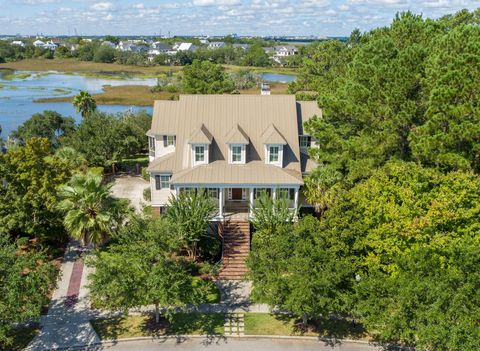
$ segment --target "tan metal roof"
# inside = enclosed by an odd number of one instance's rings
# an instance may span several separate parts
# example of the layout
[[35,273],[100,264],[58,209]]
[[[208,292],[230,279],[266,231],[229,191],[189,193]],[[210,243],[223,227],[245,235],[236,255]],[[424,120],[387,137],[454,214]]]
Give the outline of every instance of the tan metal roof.
[[228,133],[225,138],[227,144],[249,144],[249,139],[248,137],[241,127],[237,124],[235,124],[235,125]]
[[205,126],[203,123],[197,130],[195,130],[188,140],[189,144],[211,144],[213,137],[212,135]]
[[[245,184],[247,177],[251,181],[284,184],[289,184],[293,181],[301,182],[301,158],[298,138],[300,119],[305,120],[307,114],[315,110],[309,104],[297,103],[294,95],[181,95],[178,101],[155,100],[152,124],[150,133],[156,135],[176,135],[176,151],[171,155],[154,160],[147,170],[154,172],[168,171],[173,173],[172,182],[181,181],[184,185],[187,180],[193,181],[203,179],[211,183],[215,180],[222,185],[235,180]],[[191,155],[189,142],[199,131],[202,125],[212,138],[210,147],[209,158],[210,164],[191,168]],[[271,130],[266,141],[277,144],[279,137],[285,142],[283,161],[284,169],[264,164],[264,149],[265,137],[261,137],[267,130]],[[238,141],[248,137],[249,144],[246,148],[246,165],[228,165],[228,142],[232,140]],[[219,173],[208,175],[214,171]]]
[[267,127],[267,128],[262,135],[262,137],[264,144],[276,144],[285,145],[288,143],[273,124],[272,124]]
[[314,116],[321,118],[323,117],[322,110],[318,107],[318,103],[315,101],[298,101],[297,104],[298,123],[298,127],[299,135],[308,134],[304,129],[304,123],[308,120]]
[[209,184],[230,185],[241,184],[246,186],[251,185],[269,184],[278,185],[303,185],[302,174],[287,170],[272,165],[268,165],[261,161],[253,161],[243,165],[235,165],[229,164],[225,161],[216,161],[206,165],[197,166],[177,173],[172,176],[171,183],[177,185],[183,185],[187,184],[194,185],[204,185]]

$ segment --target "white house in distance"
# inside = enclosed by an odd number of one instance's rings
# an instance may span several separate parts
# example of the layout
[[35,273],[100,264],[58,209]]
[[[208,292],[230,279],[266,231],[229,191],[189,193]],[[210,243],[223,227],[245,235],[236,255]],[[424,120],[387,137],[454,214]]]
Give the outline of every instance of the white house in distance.
[[209,42],[207,48],[210,49],[215,49],[224,48],[226,46],[225,42],[222,42],[216,41],[214,42]]
[[39,48],[43,48],[45,46],[45,42],[44,42],[41,40],[37,40],[33,42],[33,46]]
[[[224,239],[228,238],[234,247],[237,242],[241,249],[249,249],[250,228],[248,220],[255,205],[255,199],[265,192],[274,198],[285,198],[293,212],[304,206],[308,206],[300,194],[300,189],[303,185],[303,178],[315,165],[308,157],[307,150],[312,139],[303,130],[303,122],[316,115],[321,118],[322,112],[315,101],[296,101],[294,95],[181,95],[178,101],[155,101],[151,128],[147,134],[149,138],[150,162],[148,169],[150,174],[152,209],[158,215],[164,212],[170,198],[186,190],[205,191],[215,202],[218,209],[216,217],[219,232]],[[220,273],[227,279],[240,279],[246,269],[243,258],[232,254],[229,259],[230,265],[225,263]],[[229,254],[224,248],[224,259]]]

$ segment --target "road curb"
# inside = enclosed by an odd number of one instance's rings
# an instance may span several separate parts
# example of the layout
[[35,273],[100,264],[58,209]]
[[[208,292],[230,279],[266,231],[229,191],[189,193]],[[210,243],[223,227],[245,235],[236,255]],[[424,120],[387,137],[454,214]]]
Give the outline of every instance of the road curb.
[[204,335],[170,335],[155,337],[148,336],[146,337],[136,337],[113,340],[106,340],[99,342],[87,344],[76,344],[68,346],[55,348],[55,350],[67,350],[84,349],[85,347],[106,346],[110,346],[118,344],[139,341],[152,341],[172,339],[179,339],[185,341],[189,339],[200,339],[204,338],[211,339],[226,339],[230,338],[237,339],[257,339],[284,340],[313,341],[336,344],[353,344],[374,345],[367,341],[348,339],[339,339],[325,338],[310,336],[291,336],[269,335],[253,335],[231,336],[226,336],[222,334],[206,334]]

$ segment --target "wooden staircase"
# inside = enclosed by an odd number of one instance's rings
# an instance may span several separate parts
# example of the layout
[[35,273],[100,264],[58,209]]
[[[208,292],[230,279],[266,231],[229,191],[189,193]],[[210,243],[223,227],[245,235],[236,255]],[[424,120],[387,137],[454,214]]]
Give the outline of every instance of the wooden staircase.
[[219,277],[220,279],[229,280],[242,280],[247,272],[246,260],[250,250],[250,223],[246,220],[232,220],[234,219],[219,223],[219,233],[223,239],[222,266],[220,270]]

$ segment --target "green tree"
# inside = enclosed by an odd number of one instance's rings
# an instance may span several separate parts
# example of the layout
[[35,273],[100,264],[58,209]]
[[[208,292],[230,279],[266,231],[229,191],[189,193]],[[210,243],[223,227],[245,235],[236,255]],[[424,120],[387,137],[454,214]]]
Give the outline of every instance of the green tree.
[[48,139],[54,148],[58,148],[63,138],[71,134],[75,129],[75,122],[73,118],[69,117],[65,117],[54,111],[45,111],[42,113],[37,113],[35,114],[11,133],[11,137],[16,138],[23,146],[28,139],[35,137]]
[[256,200],[252,213],[252,223],[257,230],[264,230],[270,232],[275,232],[277,228],[282,226],[286,223],[291,223],[295,217],[295,213],[290,210],[288,199],[280,198],[273,199],[267,192],[263,192]]
[[62,242],[65,238],[65,233],[63,228],[61,215],[57,209],[58,200],[57,188],[68,180],[75,170],[71,164],[52,154],[50,143],[47,139],[32,138],[27,141],[25,146],[18,146],[10,148],[6,154],[0,154],[0,173],[3,183],[0,187],[0,235],[10,234],[14,238],[21,236],[28,236],[39,239],[44,242]]
[[338,186],[334,187],[342,178],[341,173],[327,166],[320,166],[305,178],[305,185],[303,192],[307,201],[315,207],[315,211],[321,216],[333,203]]
[[80,91],[74,98],[72,104],[73,102],[73,105],[76,109],[77,113],[81,113],[82,117],[85,118],[89,116],[94,113],[97,107],[95,99],[86,91]]
[[73,148],[83,155],[87,160],[90,165],[97,166],[108,167],[120,161],[124,154],[124,150],[123,146],[124,142],[116,133],[119,123],[119,119],[115,116],[102,113],[94,113],[87,118],[82,119],[75,132],[66,139],[65,145]]
[[9,349],[12,341],[11,335],[12,327],[15,323],[27,322],[31,319],[40,317],[41,310],[44,304],[48,302],[48,295],[50,287],[54,280],[55,270],[54,265],[47,261],[47,257],[44,253],[35,250],[23,251],[19,248],[18,244],[10,241],[8,236],[4,235],[0,235],[0,270],[1,274],[0,285],[0,293],[2,297],[0,300],[0,347],[3,349]]
[[179,247],[180,243],[176,234],[165,220],[150,218],[136,218],[132,217],[127,225],[122,228],[112,244],[106,250],[98,251],[89,263],[97,268],[90,278],[90,291],[92,300],[96,305],[112,309],[125,309],[155,304],[156,321],[159,321],[160,307],[164,308],[167,317],[177,308],[183,307],[188,303],[196,303],[198,295],[193,291],[193,281],[186,262],[172,255]]
[[96,49],[93,57],[93,61],[95,62],[106,63],[110,63],[114,62],[115,58],[115,49],[114,49],[109,46],[105,45],[101,45]]
[[298,223],[285,223],[274,230],[259,230],[253,235],[252,248],[247,263],[250,269],[249,275],[253,282],[252,296],[255,300],[290,311],[296,316],[302,318],[305,325],[309,318],[315,319],[327,316],[334,313],[348,312],[353,289],[354,273],[356,268],[354,256],[350,256],[349,246],[343,241],[341,237],[328,235],[320,229],[320,224],[318,220],[312,217],[305,217],[300,219]]
[[192,64],[184,67],[183,72],[183,88],[185,92],[195,94],[219,94],[233,91],[234,85],[230,78],[226,74],[221,66],[205,61],[194,60]]
[[480,44],[478,40],[480,33],[480,28],[476,26],[460,26],[452,30],[435,42],[436,48],[426,62],[426,77],[424,82],[427,98],[426,104],[427,108],[424,123],[413,130],[409,138],[414,158],[424,164],[439,167],[446,170],[463,169],[472,169],[480,173],[480,94],[478,90],[478,82],[476,78],[480,73]]
[[181,240],[186,251],[191,259],[196,259],[199,249],[199,243],[203,237],[208,236],[207,231],[209,227],[209,222],[213,217],[216,211],[215,205],[211,198],[207,197],[205,193],[201,191],[192,191],[190,192],[182,192],[178,196],[170,198],[166,214],[166,219],[172,226]]
[[104,184],[101,175],[90,173],[85,174],[75,174],[67,184],[60,187],[59,193],[62,200],[58,203],[58,209],[65,214],[63,221],[65,227],[71,236],[75,239],[79,239],[85,244],[91,243],[95,245],[102,244],[110,237],[114,235],[122,224],[125,217],[128,211],[128,203],[124,200],[115,199],[111,194],[111,188],[112,184]]
[[249,46],[249,47],[242,56],[238,59],[240,65],[247,66],[251,66],[262,67],[270,65],[270,61],[268,56],[265,52],[262,46],[258,44],[254,44]]

